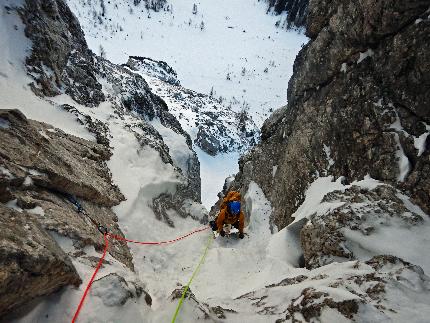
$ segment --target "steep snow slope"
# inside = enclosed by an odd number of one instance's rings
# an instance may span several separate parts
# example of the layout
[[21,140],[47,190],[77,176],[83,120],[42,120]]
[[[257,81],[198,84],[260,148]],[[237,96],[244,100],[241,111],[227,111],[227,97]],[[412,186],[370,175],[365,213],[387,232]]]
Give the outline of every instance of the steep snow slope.
[[[143,56],[165,61],[177,71],[179,79],[184,87],[207,94],[213,91],[215,97],[222,97],[227,105],[231,104],[237,112],[242,106],[248,106],[255,121],[260,126],[270,111],[286,104],[287,83],[292,73],[293,61],[302,44],[306,41],[306,37],[296,32],[275,28],[275,22],[284,17],[265,15],[267,4],[256,0],[226,0],[212,1],[208,0],[197,2],[193,0],[168,1],[170,11],[150,12],[146,10],[143,2],[136,6],[130,0],[104,1],[68,0],[69,5],[80,21],[91,49],[100,54],[101,50],[114,63],[125,63],[131,55]],[[197,3],[197,14],[193,13],[193,3]]]
[[[101,1],[68,0],[69,5],[80,21],[90,48],[114,62],[120,64],[126,63],[130,56],[141,56],[165,61],[178,72],[177,79],[183,87],[198,92],[208,94],[218,102],[216,106],[224,106],[226,118],[230,109],[237,112],[247,112],[259,128],[270,112],[286,104],[287,84],[292,72],[293,61],[302,44],[307,40],[305,36],[294,31],[286,31],[275,26],[277,20],[285,18],[285,13],[280,16],[266,15],[267,3],[254,0],[202,1],[197,4],[197,13],[193,14],[194,0],[168,1],[168,11],[147,11],[143,2],[135,6],[132,1],[122,0],[113,2]],[[215,203],[225,178],[237,171],[237,154],[213,157],[205,156],[204,151],[226,151],[211,140],[209,146],[205,137],[203,145],[210,148],[203,150],[198,159],[209,162],[202,165],[202,176],[203,202],[208,209]],[[168,96],[175,85],[159,86],[160,82],[152,77],[145,76],[154,91],[165,99],[171,111],[177,116],[183,127],[194,139],[198,134],[199,127],[187,121],[187,117],[193,119],[194,113],[186,114],[182,111],[183,105],[178,103],[177,94]],[[233,140],[232,144],[226,144],[229,150],[243,145],[237,141],[237,136],[230,136]],[[213,113],[210,100],[205,100],[209,102],[203,110]],[[202,103],[187,100],[188,108],[196,103]],[[235,117],[231,116],[230,121],[236,122]],[[213,128],[216,124],[205,128]],[[200,28],[203,21],[204,29]],[[201,112],[197,115],[205,116]]]

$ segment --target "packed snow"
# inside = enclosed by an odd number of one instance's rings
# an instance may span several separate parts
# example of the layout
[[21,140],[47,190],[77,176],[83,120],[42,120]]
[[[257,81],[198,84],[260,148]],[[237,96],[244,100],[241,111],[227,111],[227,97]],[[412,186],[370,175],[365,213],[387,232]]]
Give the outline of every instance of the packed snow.
[[373,50],[369,48],[368,50],[364,52],[360,52],[359,59],[358,57],[357,64],[359,64],[366,59],[373,56],[374,54]]

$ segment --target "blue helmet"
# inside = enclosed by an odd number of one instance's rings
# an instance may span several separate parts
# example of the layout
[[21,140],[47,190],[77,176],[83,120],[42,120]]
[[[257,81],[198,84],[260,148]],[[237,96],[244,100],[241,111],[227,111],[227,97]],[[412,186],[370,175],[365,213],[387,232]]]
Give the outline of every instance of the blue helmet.
[[233,215],[238,215],[240,213],[241,207],[241,203],[238,201],[232,201],[228,203],[228,212]]

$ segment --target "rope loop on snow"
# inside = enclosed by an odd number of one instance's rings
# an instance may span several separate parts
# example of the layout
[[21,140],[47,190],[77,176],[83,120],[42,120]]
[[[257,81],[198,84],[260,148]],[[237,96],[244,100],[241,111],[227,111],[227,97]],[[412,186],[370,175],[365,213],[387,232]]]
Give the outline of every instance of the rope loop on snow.
[[[99,226],[103,229],[98,230],[103,233],[104,243],[104,248],[103,253],[85,289],[83,296],[82,296],[76,311],[71,322],[75,323],[80,313],[83,306],[84,302],[98,272],[101,267],[106,256],[108,250],[109,244],[108,237],[119,241],[123,241],[136,244],[143,245],[160,245],[171,244],[177,242],[197,233],[202,232],[209,229],[209,226],[202,227],[194,230],[186,234],[174,239],[165,241],[153,242],[145,242],[128,239],[114,234],[108,233],[106,228]],[[207,245],[204,256],[198,266],[199,268],[207,252],[208,247]],[[196,270],[188,284],[190,284],[196,272]],[[179,311],[179,305],[177,312]],[[175,319],[177,314],[175,313]],[[105,229],[106,231],[101,230]],[[213,237],[211,234],[211,238]]]

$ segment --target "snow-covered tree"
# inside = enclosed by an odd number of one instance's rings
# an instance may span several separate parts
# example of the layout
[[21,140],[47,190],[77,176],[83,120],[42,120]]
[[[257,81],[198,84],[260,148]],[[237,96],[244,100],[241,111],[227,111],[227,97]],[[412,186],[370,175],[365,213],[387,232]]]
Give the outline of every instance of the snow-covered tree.
[[101,45],[99,45],[99,54],[102,58],[106,58],[106,52],[103,46]]
[[104,0],[101,0],[101,14],[104,18],[106,11],[106,9]]
[[166,0],[145,0],[146,3],[145,4],[146,9],[155,11],[157,12],[164,8],[165,4],[166,4]]
[[239,128],[241,132],[245,133],[246,131],[246,124],[249,119],[251,119],[249,115],[249,111],[250,107],[248,103],[244,101],[241,107],[237,117],[238,117],[238,128]]

